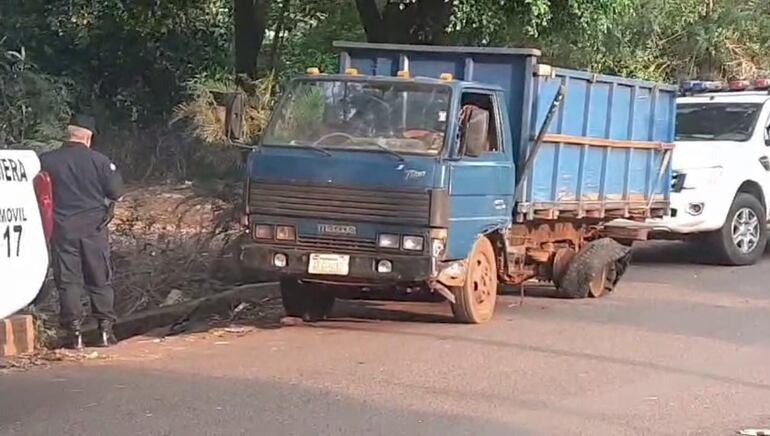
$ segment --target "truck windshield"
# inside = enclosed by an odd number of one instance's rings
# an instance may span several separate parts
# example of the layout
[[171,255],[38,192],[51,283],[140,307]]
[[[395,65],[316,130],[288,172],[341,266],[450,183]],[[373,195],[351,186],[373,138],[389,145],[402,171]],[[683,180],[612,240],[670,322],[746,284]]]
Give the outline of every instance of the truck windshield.
[[444,85],[419,84],[415,83],[347,81],[337,80],[299,80],[288,93],[278,108],[263,138],[263,144],[311,147],[324,151],[330,149],[369,150],[394,153],[438,154],[444,143],[451,88]]
[[750,139],[754,131],[757,120],[763,104],[751,103],[682,103],[677,105],[676,136],[676,141],[746,141]]

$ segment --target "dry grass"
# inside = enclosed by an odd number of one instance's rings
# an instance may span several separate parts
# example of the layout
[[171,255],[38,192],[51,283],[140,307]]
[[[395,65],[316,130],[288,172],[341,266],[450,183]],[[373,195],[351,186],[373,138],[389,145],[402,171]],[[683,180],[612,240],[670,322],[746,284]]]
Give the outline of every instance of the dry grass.
[[226,134],[225,123],[226,111],[224,107],[218,104],[215,93],[243,93],[246,100],[243,129],[243,140],[248,143],[254,143],[267,125],[272,108],[276,98],[276,80],[272,74],[256,81],[245,82],[240,86],[236,85],[234,81],[193,81],[188,84],[189,99],[176,107],[171,121],[171,125],[184,121],[184,129],[189,136],[211,145],[226,145],[230,143],[229,139]]
[[186,299],[198,298],[226,288],[230,283],[217,278],[216,269],[223,252],[233,237],[239,234],[235,211],[236,199],[226,201],[216,197],[202,195],[187,185],[140,190],[128,195],[113,223],[113,262],[115,271],[116,309],[122,316],[157,307],[164,303],[170,291],[178,289]]
[[[230,288],[241,280],[239,276],[227,273],[235,270],[228,265],[227,250],[233,240],[242,234],[238,227],[236,212],[240,193],[236,187],[221,186],[204,190],[188,183],[180,185],[167,185],[138,188],[130,191],[116,210],[116,215],[111,225],[112,260],[115,273],[113,281],[116,294],[115,308],[119,316],[123,317],[162,306],[173,289],[186,300],[204,297]],[[50,331],[57,326],[57,297],[55,292],[51,292],[50,298],[38,307],[40,318],[39,328],[45,331],[46,343],[55,334]]]

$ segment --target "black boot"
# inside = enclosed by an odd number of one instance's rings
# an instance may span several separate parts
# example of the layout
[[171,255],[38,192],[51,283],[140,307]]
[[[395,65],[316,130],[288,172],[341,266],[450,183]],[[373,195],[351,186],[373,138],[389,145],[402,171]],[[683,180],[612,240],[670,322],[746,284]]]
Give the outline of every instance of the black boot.
[[109,347],[116,344],[117,340],[114,334],[113,329],[113,322],[105,320],[101,320],[98,327],[99,333],[99,340],[97,346],[102,347]]
[[68,339],[69,347],[75,350],[82,350],[84,347],[81,325],[81,321],[77,320],[70,323],[68,330]]

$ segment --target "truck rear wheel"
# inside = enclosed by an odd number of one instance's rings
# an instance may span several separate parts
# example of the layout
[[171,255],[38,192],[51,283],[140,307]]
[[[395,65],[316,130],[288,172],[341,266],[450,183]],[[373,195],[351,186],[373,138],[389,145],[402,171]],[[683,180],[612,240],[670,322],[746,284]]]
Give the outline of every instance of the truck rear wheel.
[[740,266],[754,264],[760,259],[764,252],[767,242],[767,231],[766,212],[760,201],[750,194],[739,193],[735,199],[722,228],[708,235],[706,239],[707,243],[715,252],[717,263],[729,266]]
[[491,242],[486,238],[481,238],[475,244],[467,265],[465,284],[460,287],[455,287],[451,290],[455,293],[456,302],[451,306],[456,321],[464,323],[477,324],[489,321],[493,317],[496,301],[498,282],[496,256]]
[[617,283],[624,272],[629,260],[629,248],[609,238],[603,238],[589,243],[577,254],[572,258],[565,274],[557,283],[559,294],[565,298],[579,299],[591,297],[596,298],[603,296],[613,291]]
[[326,290],[303,283],[297,280],[286,279],[281,281],[280,286],[283,306],[287,316],[301,318],[307,322],[314,322],[323,320],[328,316],[332,309],[336,298]]

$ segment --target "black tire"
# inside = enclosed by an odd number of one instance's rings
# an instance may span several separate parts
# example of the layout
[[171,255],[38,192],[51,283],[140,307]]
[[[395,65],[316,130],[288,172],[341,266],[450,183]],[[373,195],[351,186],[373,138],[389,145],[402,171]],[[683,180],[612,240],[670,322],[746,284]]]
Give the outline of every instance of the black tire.
[[296,280],[285,279],[281,281],[280,286],[283,306],[287,316],[301,318],[307,322],[315,322],[323,320],[330,314],[335,302],[335,297],[325,289],[300,282]]
[[456,301],[451,307],[456,321],[468,324],[479,324],[489,321],[494,314],[496,302],[498,282],[497,271],[497,262],[493,246],[489,239],[481,238],[476,243],[468,259],[466,270],[465,286],[452,288]]
[[630,249],[609,238],[603,238],[589,243],[572,259],[563,278],[558,283],[558,292],[561,297],[573,299],[596,298],[604,296],[612,292],[625,271],[630,260]]
[[[766,212],[760,201],[750,194],[738,193],[735,199],[722,228],[707,235],[705,240],[714,255],[715,262],[722,265],[731,266],[742,266],[754,264],[763,256],[767,242],[767,229]],[[752,247],[742,248],[743,244],[747,244],[747,240],[743,238],[740,243],[734,241],[734,226],[742,213],[750,213],[756,217],[757,234],[756,241]]]

